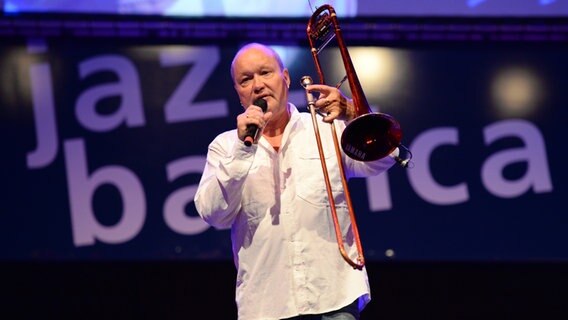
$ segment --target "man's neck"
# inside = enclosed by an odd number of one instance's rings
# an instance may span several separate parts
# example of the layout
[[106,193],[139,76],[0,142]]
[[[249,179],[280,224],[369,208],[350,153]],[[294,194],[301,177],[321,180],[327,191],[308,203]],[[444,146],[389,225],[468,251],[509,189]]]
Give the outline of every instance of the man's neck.
[[290,113],[287,107],[283,112],[283,113],[272,118],[264,129],[262,134],[267,137],[276,137],[281,136],[284,132],[285,128],[288,123],[290,119]]

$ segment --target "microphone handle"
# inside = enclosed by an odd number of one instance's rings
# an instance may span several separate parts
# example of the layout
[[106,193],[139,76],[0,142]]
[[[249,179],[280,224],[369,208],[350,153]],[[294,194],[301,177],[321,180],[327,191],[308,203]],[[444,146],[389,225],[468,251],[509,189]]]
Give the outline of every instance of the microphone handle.
[[247,132],[244,140],[244,144],[249,147],[252,145],[258,133],[258,126],[254,125],[248,125],[247,128]]

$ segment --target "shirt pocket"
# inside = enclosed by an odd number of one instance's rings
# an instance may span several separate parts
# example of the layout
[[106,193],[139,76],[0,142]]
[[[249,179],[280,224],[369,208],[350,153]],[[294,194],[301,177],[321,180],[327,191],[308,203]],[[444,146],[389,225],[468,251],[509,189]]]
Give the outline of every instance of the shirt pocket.
[[[323,171],[318,149],[314,148],[313,150],[304,150],[299,153],[300,163],[297,167],[298,171],[296,177],[296,190],[298,197],[310,204],[318,206],[329,206],[329,198],[327,192]],[[341,180],[341,176],[337,162],[335,150],[331,148],[324,149],[324,157],[332,191],[336,206],[346,206],[343,193],[343,188]]]

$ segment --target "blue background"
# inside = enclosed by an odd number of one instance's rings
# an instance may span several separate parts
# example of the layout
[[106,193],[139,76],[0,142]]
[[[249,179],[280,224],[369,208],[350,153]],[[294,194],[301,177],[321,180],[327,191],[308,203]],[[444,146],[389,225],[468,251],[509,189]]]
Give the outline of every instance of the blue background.
[[[163,214],[164,201],[175,191],[198,183],[199,172],[183,175],[169,183],[165,166],[176,159],[205,156],[207,143],[220,131],[231,128],[240,109],[228,77],[229,62],[240,45],[253,40],[276,45],[294,59],[286,60],[294,80],[314,72],[305,37],[306,18],[282,17],[276,19],[207,17],[200,15],[190,19],[167,16],[158,11],[145,15],[117,15],[118,1],[106,7],[99,2],[48,2],[56,7],[35,7],[35,12],[14,14],[16,6],[47,4],[43,1],[3,1],[7,12],[0,18],[0,188],[0,316],[106,319],[128,318],[207,319],[237,319],[234,298],[235,270],[231,260],[228,230],[208,229],[198,234],[180,234],[166,224]],[[384,68],[371,63],[358,66],[360,73],[376,70],[362,85],[373,106],[396,117],[403,127],[403,142],[409,146],[432,130],[450,127],[458,131],[459,144],[436,147],[429,162],[430,171],[439,185],[452,186],[466,181],[470,200],[452,205],[435,204],[422,198],[409,179],[413,169],[394,168],[387,173],[391,206],[361,179],[351,182],[373,296],[361,319],[564,319],[568,313],[565,301],[568,297],[566,215],[563,204],[566,191],[566,65],[568,37],[566,1],[437,1],[426,8],[424,1],[357,1],[357,17],[339,15],[350,48],[382,53],[394,59],[395,72],[381,79]],[[86,144],[89,173],[113,165],[130,170],[143,185],[146,204],[143,227],[130,239],[113,243],[98,241],[90,245],[76,245],[73,240],[69,190],[62,142],[78,139]],[[545,192],[529,190],[509,199],[496,196],[485,188],[480,175],[484,160],[507,149],[522,148],[521,140],[510,138],[485,146],[482,128],[514,118],[532,124],[542,136],[552,188]],[[75,112],[77,98],[89,89],[118,80],[113,72],[103,72],[82,79],[79,74],[79,63],[110,54],[129,60],[138,74],[136,87],[142,93],[144,125],[132,127],[120,126],[105,132],[92,132],[78,123]],[[186,88],[198,88],[194,102],[225,101],[227,113],[211,119],[171,122],[164,117],[164,106],[194,64],[164,67],[159,61],[159,51],[209,48],[220,55],[214,69]],[[31,168],[25,159],[38,146],[33,106],[47,103],[31,101],[30,67],[41,65],[50,68],[58,137],[58,151],[48,164]],[[538,97],[530,105],[532,112],[512,115],[498,112],[493,93],[496,77],[512,67],[527,70],[537,86],[513,85],[518,97],[538,86]],[[123,207],[118,189],[106,184],[95,191],[92,204],[99,222],[110,227],[118,223]],[[117,96],[101,100],[96,109],[102,114],[112,114],[123,101]],[[503,174],[510,180],[521,178],[528,168],[522,162],[508,167]],[[301,109],[303,95],[297,83],[293,81],[293,99]],[[196,217],[192,202],[185,207],[186,217]],[[37,88],[45,95],[48,87],[43,79]],[[381,80],[376,87],[368,87],[368,80]],[[384,255],[391,248],[395,256]]]

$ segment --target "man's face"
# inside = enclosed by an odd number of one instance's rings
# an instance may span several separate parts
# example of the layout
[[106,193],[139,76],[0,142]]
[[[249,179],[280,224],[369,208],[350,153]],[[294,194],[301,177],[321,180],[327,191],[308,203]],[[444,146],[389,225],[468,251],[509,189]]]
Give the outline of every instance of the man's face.
[[287,110],[288,87],[290,83],[288,69],[281,70],[277,60],[271,51],[261,46],[253,46],[239,52],[233,63],[233,67],[234,85],[239,97],[241,104],[246,108],[259,98],[265,99],[268,105],[268,111],[278,114]]

